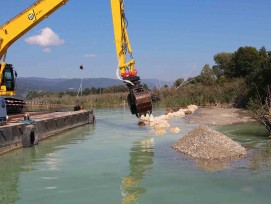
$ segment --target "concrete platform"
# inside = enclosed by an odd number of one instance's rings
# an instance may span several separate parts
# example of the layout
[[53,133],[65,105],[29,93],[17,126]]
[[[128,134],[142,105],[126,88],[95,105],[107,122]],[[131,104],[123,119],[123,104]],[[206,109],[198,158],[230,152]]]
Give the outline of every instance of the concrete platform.
[[11,121],[9,121],[6,125],[0,126],[0,155],[7,152],[17,148],[26,147],[30,147],[34,145],[39,143],[39,141],[66,130],[87,124],[95,124],[95,117],[93,111],[79,110],[81,111],[61,112],[56,112],[41,114],[30,116],[30,120],[24,120],[24,118],[16,118]]

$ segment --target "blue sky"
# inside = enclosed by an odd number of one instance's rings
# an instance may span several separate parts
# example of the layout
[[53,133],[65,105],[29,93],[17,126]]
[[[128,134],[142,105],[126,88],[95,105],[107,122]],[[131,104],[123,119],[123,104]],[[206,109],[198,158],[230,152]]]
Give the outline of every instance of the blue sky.
[[[259,49],[262,45],[271,51],[271,28],[270,24],[271,14],[271,0],[169,0],[165,1],[139,0],[125,0],[125,11],[129,23],[128,30],[137,69],[141,78],[154,78],[167,81],[189,76],[191,71],[194,70],[193,76],[199,74],[205,64],[214,65],[213,56],[220,52],[233,52],[242,46],[253,46]],[[7,62],[14,64],[19,76],[24,77],[69,78],[96,78],[101,77],[116,78],[115,74],[117,63],[114,41],[110,4],[110,0],[70,0],[67,4],[59,9],[13,44],[8,51]],[[9,0],[1,2],[0,25],[4,23],[32,4],[36,0]],[[48,46],[42,46],[30,43],[29,39],[34,36],[40,35],[42,30],[54,33],[59,41]],[[79,66],[83,64],[86,70],[80,71]]]

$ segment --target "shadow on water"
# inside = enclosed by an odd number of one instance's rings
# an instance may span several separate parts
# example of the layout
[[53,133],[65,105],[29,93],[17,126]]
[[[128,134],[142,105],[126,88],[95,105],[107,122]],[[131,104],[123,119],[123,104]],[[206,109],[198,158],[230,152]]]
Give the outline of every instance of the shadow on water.
[[144,178],[146,176],[151,175],[154,153],[154,142],[153,138],[148,138],[134,142],[132,147],[130,150],[130,157],[129,164],[130,174],[122,178],[122,184],[120,188],[121,189],[122,201],[123,204],[138,203],[139,203],[139,199],[142,194],[146,192],[146,189],[140,183]]
[[41,141],[38,145],[31,148],[18,149],[5,154],[0,157],[0,195],[0,203],[14,204],[16,201],[20,200],[18,189],[20,184],[20,175],[24,172],[29,172],[35,170],[37,170],[32,167],[41,160],[47,159],[51,166],[50,168],[54,168],[55,163],[51,161],[50,154],[51,154],[61,149],[65,149],[65,145],[71,144],[75,144],[83,140],[85,140],[87,135],[91,135],[95,127],[91,125],[87,125],[81,127],[64,132],[58,135],[52,137],[48,140]]

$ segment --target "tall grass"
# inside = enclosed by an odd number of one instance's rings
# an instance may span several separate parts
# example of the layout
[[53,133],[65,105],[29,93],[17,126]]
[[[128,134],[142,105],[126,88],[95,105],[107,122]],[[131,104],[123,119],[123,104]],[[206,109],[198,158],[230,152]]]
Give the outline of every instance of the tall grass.
[[199,83],[193,84],[188,84],[178,89],[177,91],[175,87],[170,87],[159,89],[154,89],[153,92],[162,99],[157,105],[163,107],[176,106],[186,106],[190,104],[195,104],[200,106],[204,106],[218,104],[234,104],[240,107],[240,103],[243,99],[243,93],[246,92],[246,86],[244,80],[240,79],[237,79],[230,82],[217,83],[212,85],[203,85]]
[[[159,107],[182,107],[186,106],[190,104],[195,104],[201,106],[205,106],[217,104],[231,104],[240,105],[243,100],[245,100],[243,96],[245,95],[247,88],[243,79],[236,79],[226,82],[218,83],[211,85],[203,85],[199,83],[193,84],[188,84],[178,89],[177,91],[175,87],[153,88],[152,93],[156,95],[161,99],[158,103],[154,104],[154,106]],[[49,95],[47,94],[42,97],[36,98],[30,101],[37,103],[42,103],[51,104],[51,106],[42,105],[41,108],[45,110],[72,109],[75,105],[79,105],[85,108],[89,109],[93,108],[114,107],[119,107],[125,104],[127,105],[127,97],[128,93],[107,93],[105,94],[92,94],[85,96],[79,96],[79,97],[67,95],[67,94],[62,95],[54,94]],[[34,107],[32,106],[27,109],[35,110],[40,109],[40,107]]]
[[37,98],[33,99],[28,103],[27,110],[56,110],[63,109],[72,110],[74,106],[78,105],[86,109],[96,108],[113,107],[118,107],[123,106],[125,100],[125,104],[127,101],[127,97],[128,93],[108,93],[106,94],[92,94],[85,96],[71,96],[66,94],[61,97],[60,97],[56,94],[54,94],[49,96],[45,96],[41,98]]

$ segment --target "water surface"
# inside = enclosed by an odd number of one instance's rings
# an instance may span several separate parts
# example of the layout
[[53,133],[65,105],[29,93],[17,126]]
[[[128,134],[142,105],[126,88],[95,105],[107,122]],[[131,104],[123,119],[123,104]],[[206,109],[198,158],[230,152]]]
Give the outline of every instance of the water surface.
[[[203,162],[193,161],[172,149],[171,145],[197,125],[185,123],[184,119],[175,119],[170,122],[173,127],[178,126],[182,131],[178,134],[170,133],[158,137],[150,127],[137,127],[137,119],[126,109],[95,110],[97,122],[95,126],[87,125],[62,133],[41,142],[33,148],[16,150],[0,157],[0,204],[27,204],[31,203],[52,204],[93,203],[97,204],[120,203],[140,203],[144,204],[151,203],[161,204],[198,203],[214,204],[221,203],[270,203],[271,197],[271,147],[270,140],[266,139],[264,130],[255,124],[228,126],[218,129],[248,148],[248,154],[244,159],[228,164],[211,164]],[[158,115],[164,111],[156,110],[154,114]]]

